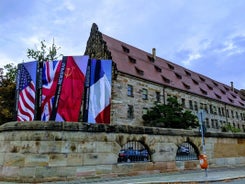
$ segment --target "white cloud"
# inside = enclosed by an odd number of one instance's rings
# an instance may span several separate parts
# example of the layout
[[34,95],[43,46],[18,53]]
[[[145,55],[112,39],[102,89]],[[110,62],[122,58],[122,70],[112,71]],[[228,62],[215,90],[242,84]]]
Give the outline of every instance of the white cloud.
[[[1,63],[7,64],[13,61],[21,61],[26,58],[26,48],[35,48],[35,45],[39,45],[41,40],[45,40],[49,42],[54,38],[57,45],[61,47],[61,53],[68,55],[79,55],[83,54],[90,31],[92,23],[97,23],[101,32],[134,46],[150,52],[152,47],[156,47],[158,56],[189,68],[209,74],[219,81],[222,76],[227,76],[230,70],[239,70],[236,74],[237,80],[241,81],[245,81],[245,77],[240,74],[240,68],[235,68],[238,64],[242,65],[243,57],[245,50],[245,43],[244,39],[245,31],[245,16],[242,16],[244,11],[245,2],[242,0],[236,0],[236,2],[219,0],[215,1],[211,0],[202,0],[198,1],[190,0],[156,0],[152,1],[144,0],[79,0],[68,0],[54,1],[50,0],[34,1],[23,0],[23,1],[14,0],[0,2],[4,9],[0,13],[0,32],[1,36],[0,45],[0,56],[2,56]],[[217,74],[218,68],[222,66],[224,74]],[[208,65],[210,69],[206,69]]]
[[1,60],[0,64],[0,68],[4,68],[2,67],[5,66],[7,64],[8,64],[12,63],[18,65],[16,64],[18,63],[14,62],[14,58],[5,54],[5,53],[0,52],[0,56]]
[[183,65],[186,67],[191,67],[193,61],[197,60],[197,59],[201,58],[201,57],[200,53],[191,53],[190,55],[189,53],[187,60],[182,61]]

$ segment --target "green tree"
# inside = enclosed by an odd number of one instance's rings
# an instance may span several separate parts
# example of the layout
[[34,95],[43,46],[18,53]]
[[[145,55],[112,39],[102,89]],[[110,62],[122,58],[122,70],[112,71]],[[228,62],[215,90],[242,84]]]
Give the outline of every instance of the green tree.
[[144,125],[147,126],[159,127],[170,128],[185,129],[198,127],[199,125],[197,119],[197,117],[190,112],[192,111],[184,110],[182,106],[182,105],[178,103],[177,98],[173,97],[169,97],[167,100],[167,104],[157,104],[153,107],[145,114],[142,117],[144,121]]
[[0,68],[0,110],[1,108],[0,115],[0,124],[3,124],[7,122],[12,121],[14,120],[15,106],[15,91],[16,85],[15,80],[17,68],[14,64],[11,63],[4,66],[4,68]]
[[52,46],[48,47],[45,40],[41,41],[41,45],[39,50],[38,47],[36,50],[32,49],[27,49],[27,56],[28,58],[32,58],[40,62],[45,61],[52,61],[57,59],[62,56],[62,54],[58,54],[58,50],[61,48],[59,47],[55,44],[54,39],[53,40]]
[[[1,108],[0,115],[0,125],[5,123],[11,121],[15,120],[15,96],[16,84],[15,79],[16,81],[17,67],[13,65],[12,63],[4,66],[4,68],[0,68],[0,110]],[[32,49],[27,49],[27,57],[30,58],[34,59],[40,62],[43,61],[48,61],[57,59],[62,56],[62,54],[58,54],[58,50],[61,48],[54,43],[54,39],[52,45],[48,47],[44,39],[42,42],[41,40],[41,45],[40,49],[37,48],[36,50]]]

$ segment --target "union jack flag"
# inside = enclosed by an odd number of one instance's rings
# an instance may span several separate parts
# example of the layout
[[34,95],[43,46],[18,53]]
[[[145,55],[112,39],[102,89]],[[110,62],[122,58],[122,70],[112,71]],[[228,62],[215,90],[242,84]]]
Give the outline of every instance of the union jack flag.
[[36,90],[35,86],[36,78],[36,62],[31,62],[29,63],[24,63],[19,65],[19,70],[18,77],[19,81],[17,81],[18,89],[18,97],[17,108],[17,121],[30,121],[34,120],[35,110],[35,94]]
[[61,67],[61,61],[48,61],[43,63],[42,82],[42,100],[41,109],[42,113],[41,114],[41,120],[43,121],[47,121],[49,120],[51,115],[54,102],[55,95],[58,81],[60,69]]

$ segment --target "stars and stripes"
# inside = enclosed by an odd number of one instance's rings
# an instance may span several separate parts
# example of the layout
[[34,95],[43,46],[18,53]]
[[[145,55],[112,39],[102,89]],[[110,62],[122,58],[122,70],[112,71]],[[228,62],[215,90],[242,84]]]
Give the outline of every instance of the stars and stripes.
[[[19,79],[18,83],[19,91],[17,107],[17,121],[30,121],[34,120],[35,110],[35,91],[36,93],[35,84],[35,79],[33,80],[31,76],[33,75],[35,76],[36,71],[35,66],[31,67],[26,66],[29,64],[20,64]],[[28,71],[27,68],[31,70]],[[30,64],[33,65],[33,63]]]
[[[81,111],[85,122],[92,123],[110,123],[111,93],[111,82],[112,60],[98,60],[94,59],[90,60],[88,56],[66,56],[60,61],[50,61],[39,63],[37,61],[19,64],[18,67],[17,83],[16,88],[16,112],[18,121],[31,121],[36,120],[47,121],[51,120],[60,121],[67,121],[71,122],[78,121],[81,116]],[[86,88],[84,89],[86,82]]]

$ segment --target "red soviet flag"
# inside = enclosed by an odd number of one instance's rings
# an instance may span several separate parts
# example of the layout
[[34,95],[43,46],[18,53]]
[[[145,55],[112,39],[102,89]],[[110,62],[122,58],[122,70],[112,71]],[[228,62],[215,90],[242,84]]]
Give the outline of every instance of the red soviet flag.
[[88,61],[88,56],[68,56],[67,58],[65,71],[62,85],[59,99],[58,104],[57,112],[55,120],[58,121],[78,121],[79,117],[84,89],[84,86],[86,73]]

